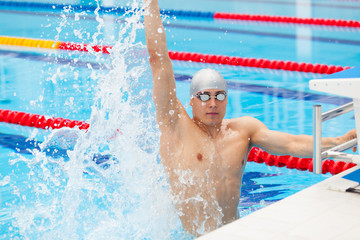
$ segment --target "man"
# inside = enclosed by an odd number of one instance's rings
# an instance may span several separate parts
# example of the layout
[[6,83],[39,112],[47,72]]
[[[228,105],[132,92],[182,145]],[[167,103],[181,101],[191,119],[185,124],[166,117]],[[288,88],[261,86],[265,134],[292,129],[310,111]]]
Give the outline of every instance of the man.
[[[146,41],[150,59],[149,59],[153,75],[153,98],[156,110],[156,118],[161,132],[160,143],[160,155],[168,175],[175,206],[179,213],[184,229],[194,235],[200,235],[215,229],[220,226],[235,220],[239,201],[242,178],[249,150],[254,146],[258,146],[273,154],[307,157],[312,156],[313,137],[303,135],[297,136],[269,130],[263,123],[253,117],[243,117],[234,119],[224,120],[227,103],[227,87],[224,79],[216,70],[204,69],[195,74],[192,80],[190,92],[193,115],[193,120],[189,117],[184,108],[176,96],[175,78],[166,43],[166,38],[159,11],[157,0],[145,0],[145,23]],[[341,137],[323,139],[322,145],[325,150],[355,137],[355,131],[353,130]]]

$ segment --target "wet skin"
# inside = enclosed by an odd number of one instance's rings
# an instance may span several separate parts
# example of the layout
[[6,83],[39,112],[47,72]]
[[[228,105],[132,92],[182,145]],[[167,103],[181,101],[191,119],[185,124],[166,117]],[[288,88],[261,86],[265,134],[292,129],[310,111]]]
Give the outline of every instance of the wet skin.
[[[223,101],[219,101],[212,97],[209,101],[203,102],[196,98],[191,99],[191,104],[194,118],[191,120],[181,105],[176,121],[177,128],[173,128],[170,124],[162,123],[160,127],[161,133],[161,155],[163,163],[166,167],[172,192],[175,197],[175,204],[179,212],[184,228],[192,234],[197,235],[213,230],[222,225],[236,219],[236,211],[239,201],[242,176],[249,147],[249,132],[241,130],[239,124],[246,123],[245,119],[223,120],[226,110],[227,98]],[[208,89],[205,91],[213,95],[220,91],[214,89]]]
[[[181,103],[176,96],[176,87],[174,73],[167,47],[165,32],[162,23],[157,0],[144,0],[145,13],[144,18],[146,41],[153,78],[153,98],[156,111],[156,119],[161,132],[160,143],[160,155],[168,175],[174,202],[185,230],[195,235],[201,235],[236,219],[236,209],[239,202],[242,177],[249,149],[253,146],[257,146],[272,154],[289,155],[300,157],[312,157],[313,136],[301,135],[294,135],[270,130],[260,121],[251,117],[244,117],[228,120],[224,120],[227,102],[227,98],[223,101],[215,100],[213,96],[209,101],[203,102],[196,98],[192,98],[190,102],[193,113],[193,120],[189,117]],[[334,138],[322,138],[323,151],[327,149],[356,137],[356,131],[352,130],[342,136]],[[217,89],[202,89],[214,96],[219,90]]]

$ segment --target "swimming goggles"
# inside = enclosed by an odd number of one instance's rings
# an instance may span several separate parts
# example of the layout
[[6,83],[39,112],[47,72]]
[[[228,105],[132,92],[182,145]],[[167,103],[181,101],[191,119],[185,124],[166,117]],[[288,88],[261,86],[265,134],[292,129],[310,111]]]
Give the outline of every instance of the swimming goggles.
[[[197,98],[204,102],[209,101],[211,99],[211,95],[208,93],[199,93],[195,95]],[[226,92],[223,92],[215,94],[215,99],[219,101],[224,101],[226,97]]]

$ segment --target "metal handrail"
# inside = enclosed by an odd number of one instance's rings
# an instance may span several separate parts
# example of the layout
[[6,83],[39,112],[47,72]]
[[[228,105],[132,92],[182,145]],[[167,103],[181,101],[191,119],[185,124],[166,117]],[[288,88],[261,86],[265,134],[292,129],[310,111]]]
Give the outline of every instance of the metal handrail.
[[322,170],[321,154],[322,144],[322,122],[321,105],[314,105],[313,110],[313,139],[314,137],[313,144],[313,172],[317,174],[321,174]]
[[357,140],[356,138],[342,144],[336,146],[330,149],[323,152],[322,151],[321,157],[322,159],[330,157],[328,153],[329,152],[342,152],[352,148],[356,146],[357,146]]
[[358,155],[351,154],[335,151],[328,151],[327,156],[330,158],[337,159],[335,160],[340,160],[344,162],[348,162],[358,164],[360,163],[360,156]]
[[322,122],[326,121],[341,115],[351,111],[354,109],[354,104],[353,102],[349,102],[349,103],[343,105],[339,107],[333,109],[322,114]]
[[326,151],[322,152],[322,122],[326,121],[344,114],[353,110],[355,105],[351,102],[338,107],[324,113],[321,113],[321,105],[313,105],[313,139],[314,137],[313,146],[313,172],[319,175],[322,171],[322,160],[330,157],[335,159],[344,160],[350,162],[360,162],[360,157],[356,155],[343,153],[342,152],[347,150],[357,145],[357,139],[354,139],[347,142],[334,147]]

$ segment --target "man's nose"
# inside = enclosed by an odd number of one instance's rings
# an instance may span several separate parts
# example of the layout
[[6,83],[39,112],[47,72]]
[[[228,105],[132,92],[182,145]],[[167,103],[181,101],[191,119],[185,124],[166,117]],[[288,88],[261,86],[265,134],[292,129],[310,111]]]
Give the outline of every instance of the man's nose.
[[212,107],[216,107],[217,104],[216,101],[215,97],[211,97],[209,101],[209,106]]

